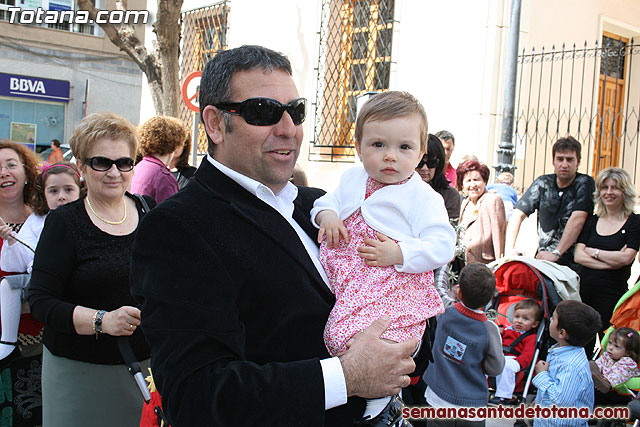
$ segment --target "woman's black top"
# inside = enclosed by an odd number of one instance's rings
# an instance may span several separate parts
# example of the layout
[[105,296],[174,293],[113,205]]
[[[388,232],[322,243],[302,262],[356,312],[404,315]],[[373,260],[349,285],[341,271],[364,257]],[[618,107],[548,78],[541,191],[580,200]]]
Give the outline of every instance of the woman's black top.
[[190,166],[185,167],[180,167],[170,173],[176,178],[180,190],[190,181],[194,174],[197,168]]
[[[117,347],[116,337],[102,333],[97,340],[95,335],[77,335],[73,322],[73,311],[77,305],[98,310],[112,311],[124,305],[137,306],[130,292],[129,279],[131,253],[135,231],[127,235],[117,236],[106,233],[94,225],[87,213],[82,198],[76,201],[51,211],[46,219],[36,251],[29,291],[29,301],[33,317],[45,323],[43,343],[53,355],[80,361],[101,364],[123,364],[123,359]],[[128,339],[138,360],[147,359],[151,353],[140,328]],[[135,200],[140,220],[142,216],[140,202]],[[151,198],[146,198],[151,207],[155,205]]]
[[[582,243],[589,247],[602,250],[613,251],[619,251],[626,245],[630,249],[638,250],[640,245],[640,215],[635,214],[631,214],[623,226],[614,234],[605,236],[599,235],[596,230],[596,225],[598,220],[598,216],[592,215],[588,218],[576,243]],[[580,273],[581,279],[581,286],[596,286],[600,288],[607,287],[614,289],[618,289],[624,292],[627,288],[627,282],[630,276],[632,261],[629,265],[613,270],[599,270],[583,267]]]
[[451,186],[447,186],[447,187],[439,189],[435,189],[436,192],[440,194],[443,198],[449,219],[453,219],[457,222],[460,216],[461,200],[460,194],[456,189]]

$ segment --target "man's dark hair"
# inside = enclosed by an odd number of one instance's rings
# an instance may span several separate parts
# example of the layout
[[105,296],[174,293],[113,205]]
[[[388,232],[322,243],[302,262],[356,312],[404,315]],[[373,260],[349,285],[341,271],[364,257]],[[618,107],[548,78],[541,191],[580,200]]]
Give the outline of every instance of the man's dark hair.
[[[251,45],[244,45],[237,48],[219,51],[206,65],[201,78],[199,90],[199,102],[201,114],[201,120],[203,120],[202,113],[207,106],[219,103],[232,101],[231,82],[234,73],[241,71],[247,71],[255,69],[260,69],[267,73],[276,70],[286,71],[291,76],[292,70],[289,60],[282,54],[261,46]],[[229,113],[222,111],[227,132],[232,132]],[[213,155],[214,145],[207,134],[209,154]]]
[[61,143],[60,141],[56,139],[52,139],[51,142],[52,142],[54,146],[59,148],[61,147]]
[[581,161],[581,143],[571,136],[567,136],[567,137],[559,139],[552,147],[552,155],[555,159],[556,152],[564,152],[575,151],[576,155],[578,161]]
[[451,140],[454,146],[455,146],[455,141],[454,137],[452,133],[446,130],[442,130],[440,131],[439,131],[435,134],[439,139],[443,141],[447,140]]
[[593,308],[581,302],[573,300],[566,300],[558,304],[555,311],[555,315],[557,318],[557,326],[558,330],[565,329],[567,336],[566,340],[570,345],[577,346],[583,346],[590,342],[601,328],[602,324],[600,314]]
[[489,268],[485,264],[477,263],[471,263],[465,266],[460,273],[459,283],[460,297],[465,306],[471,309],[479,309],[483,307],[490,301],[494,294],[496,289],[496,278]]

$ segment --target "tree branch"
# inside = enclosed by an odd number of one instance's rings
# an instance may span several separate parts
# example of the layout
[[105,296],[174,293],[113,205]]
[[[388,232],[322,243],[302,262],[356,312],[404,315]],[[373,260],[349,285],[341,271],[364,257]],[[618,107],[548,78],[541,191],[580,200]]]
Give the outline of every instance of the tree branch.
[[[145,74],[150,87],[156,113],[177,117],[179,112],[179,46],[181,29],[180,22],[180,17],[183,0],[158,0],[158,9],[156,21],[153,25],[157,38],[157,43],[154,43],[154,51],[150,53],[138,37],[133,26],[127,23],[118,26],[104,22],[99,24],[111,42],[130,57]],[[82,9],[88,11],[91,19],[95,20],[99,11],[90,0],[78,0],[78,6]],[[127,0],[116,0],[116,10],[127,11]]]

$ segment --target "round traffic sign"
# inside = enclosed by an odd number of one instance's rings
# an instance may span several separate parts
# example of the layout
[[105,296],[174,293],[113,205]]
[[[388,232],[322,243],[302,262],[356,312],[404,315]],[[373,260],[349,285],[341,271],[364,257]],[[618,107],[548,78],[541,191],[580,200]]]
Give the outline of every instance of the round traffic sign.
[[198,97],[200,81],[202,73],[201,71],[196,71],[188,74],[184,80],[181,86],[181,96],[183,101],[187,107],[191,110],[195,112],[200,112]]

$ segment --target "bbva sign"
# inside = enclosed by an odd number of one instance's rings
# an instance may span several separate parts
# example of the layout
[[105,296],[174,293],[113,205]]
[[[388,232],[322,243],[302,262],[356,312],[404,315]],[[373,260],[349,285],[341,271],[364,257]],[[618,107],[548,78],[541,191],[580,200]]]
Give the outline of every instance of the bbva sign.
[[10,90],[15,91],[46,94],[45,86],[42,80],[33,80],[25,78],[17,78],[13,77],[15,78],[10,78]]

